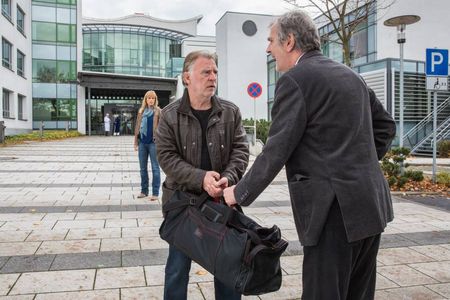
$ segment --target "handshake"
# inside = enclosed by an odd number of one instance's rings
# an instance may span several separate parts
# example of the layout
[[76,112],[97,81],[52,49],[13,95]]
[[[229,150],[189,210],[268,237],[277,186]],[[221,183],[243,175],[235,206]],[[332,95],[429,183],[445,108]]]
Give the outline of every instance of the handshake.
[[228,179],[225,177],[220,178],[220,174],[214,171],[207,171],[203,180],[203,188],[211,197],[216,198],[223,196],[227,205],[231,206],[237,204],[234,197],[234,186],[228,187]]

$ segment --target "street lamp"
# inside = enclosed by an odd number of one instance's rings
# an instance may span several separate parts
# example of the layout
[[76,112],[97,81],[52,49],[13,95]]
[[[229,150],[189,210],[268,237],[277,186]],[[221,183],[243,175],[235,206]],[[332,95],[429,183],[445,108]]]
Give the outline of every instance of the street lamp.
[[403,135],[404,103],[403,86],[404,82],[403,61],[403,56],[404,44],[406,40],[405,35],[406,25],[414,24],[420,20],[420,17],[416,15],[403,15],[388,19],[384,23],[385,26],[397,27],[397,41],[400,46],[400,84],[399,115],[400,113],[399,122],[399,147],[403,147]]

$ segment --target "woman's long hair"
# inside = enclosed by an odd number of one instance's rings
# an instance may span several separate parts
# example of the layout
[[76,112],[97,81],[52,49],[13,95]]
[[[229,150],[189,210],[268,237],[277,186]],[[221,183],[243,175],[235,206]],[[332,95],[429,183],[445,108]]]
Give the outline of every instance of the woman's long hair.
[[155,91],[153,90],[149,90],[151,91],[147,91],[144,97],[140,108],[138,112],[140,114],[142,114],[147,106],[146,100],[151,96],[154,96],[155,98],[155,102],[153,106],[156,107],[158,107],[158,97]]

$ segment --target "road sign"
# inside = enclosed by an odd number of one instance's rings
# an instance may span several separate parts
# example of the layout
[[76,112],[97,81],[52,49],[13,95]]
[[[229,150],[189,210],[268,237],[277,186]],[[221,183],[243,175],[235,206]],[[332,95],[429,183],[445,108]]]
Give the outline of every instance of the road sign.
[[448,50],[444,49],[426,49],[426,76],[448,76]]
[[432,91],[447,91],[448,87],[448,77],[446,76],[427,76],[426,79],[426,89]]
[[253,82],[249,84],[247,88],[247,93],[248,93],[250,97],[254,98],[254,99],[260,96],[262,92],[262,87],[259,83],[255,82]]

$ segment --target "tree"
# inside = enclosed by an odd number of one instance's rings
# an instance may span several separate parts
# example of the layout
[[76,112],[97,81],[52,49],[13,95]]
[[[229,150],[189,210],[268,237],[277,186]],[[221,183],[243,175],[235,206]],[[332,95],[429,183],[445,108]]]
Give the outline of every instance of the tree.
[[[346,65],[351,66],[353,56],[351,46],[351,40],[355,33],[359,31],[363,25],[367,23],[370,15],[379,12],[388,8],[396,1],[394,0],[299,0],[282,0],[298,8],[303,9],[319,16],[315,20],[318,27],[328,24],[332,26],[331,34],[326,34],[321,37],[323,42],[333,42],[342,46],[343,60]],[[300,2],[305,4],[300,4]]]

